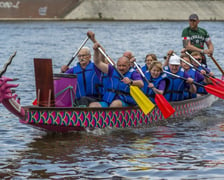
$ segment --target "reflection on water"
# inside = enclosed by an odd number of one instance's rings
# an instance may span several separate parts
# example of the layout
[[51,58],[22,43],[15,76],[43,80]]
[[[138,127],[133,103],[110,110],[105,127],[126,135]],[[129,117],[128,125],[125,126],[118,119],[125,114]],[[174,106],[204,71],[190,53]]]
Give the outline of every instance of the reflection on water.
[[[65,177],[82,178],[92,177],[99,178],[126,177],[132,178],[137,177],[166,178],[167,176],[172,178],[189,177],[199,178],[214,177],[223,177],[222,169],[224,165],[223,152],[224,123],[211,124],[204,126],[203,120],[194,120],[196,121],[181,122],[164,126],[145,129],[135,129],[115,130],[109,129],[98,131],[63,134],[46,134],[32,140],[32,142],[28,143],[25,150],[21,150],[17,152],[17,158],[13,160],[9,159],[5,166],[1,168],[9,175],[4,177],[48,178],[67,178]],[[215,173],[211,172],[215,169]]]
[[[211,107],[186,120],[182,119],[155,127],[132,129],[110,129],[64,134],[49,134],[32,128],[21,123],[0,104],[0,178],[11,179],[75,179],[79,178],[88,179],[106,179],[110,178],[119,179],[123,177],[129,179],[223,179],[224,157],[224,115],[223,108],[224,104],[221,99]],[[175,49],[178,53],[181,48],[181,29],[186,26],[186,22],[29,22],[11,23],[1,22],[0,27],[1,36],[0,53],[3,62],[17,49],[17,54],[5,75],[19,78],[17,92],[21,98],[22,104],[29,105],[35,97],[35,85],[33,67],[33,58],[52,58],[54,72],[58,72],[61,65],[67,63],[86,36],[88,30],[95,31],[97,40],[106,48],[108,54],[115,60],[126,50],[132,50],[141,65],[145,56],[148,52],[157,54],[160,61],[169,49]],[[215,45],[215,56],[217,60],[222,59],[224,34],[218,30],[223,29],[223,23],[217,22],[201,22],[201,24],[208,29]],[[209,63],[217,75],[221,74],[210,60]],[[88,41],[87,46],[92,47],[92,42]],[[223,62],[219,61],[223,67]]]

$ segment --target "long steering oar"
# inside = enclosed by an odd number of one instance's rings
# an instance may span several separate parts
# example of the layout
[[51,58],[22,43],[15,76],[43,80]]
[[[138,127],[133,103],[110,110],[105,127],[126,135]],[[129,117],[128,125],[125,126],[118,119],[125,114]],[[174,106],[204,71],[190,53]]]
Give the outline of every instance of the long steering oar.
[[[130,85],[130,94],[139,106],[144,113],[145,114],[147,114],[152,111],[155,106],[141,90],[136,86],[134,86]],[[98,49],[102,54],[108,61],[119,74],[123,79],[124,77],[124,76],[117,68],[109,56],[99,47],[98,48]],[[96,40],[92,39],[95,37],[90,37],[90,39],[94,42],[96,42]]]
[[[224,88],[224,81],[223,81],[219,79],[208,75],[210,77],[208,77],[212,82],[213,84],[217,84],[215,85],[222,87],[220,88]],[[200,63],[192,56],[186,51],[185,53],[196,63],[203,68],[206,72],[207,73],[209,73],[207,69],[204,67],[203,67],[201,63]]]
[[[224,99],[224,92],[222,90],[212,87],[214,86],[208,85],[203,85],[199,83],[195,82],[193,82],[194,84],[199,86],[204,87],[207,92],[216,96],[220,98]],[[178,78],[182,79],[186,81],[188,79],[180,76],[164,70],[162,71],[164,72],[177,78]]]
[[[172,115],[175,111],[175,110],[165,98],[162,94],[160,94],[156,93],[154,89],[151,89],[154,91],[155,95],[155,101],[158,107],[161,111],[165,119]],[[142,76],[148,84],[150,83],[143,72],[142,71],[141,69],[135,61],[134,63],[135,65]]]
[[89,37],[87,37],[82,43],[75,53],[74,54],[68,63],[67,66],[69,66],[78,54],[81,49],[86,43],[88,41]]
[[222,80],[224,80],[224,72],[220,65],[218,63],[213,56],[210,56],[213,61],[221,72],[222,74]]
[[[224,88],[221,84],[220,86],[220,82],[216,80],[217,79],[210,76],[207,74],[201,74],[207,78],[209,78],[212,82],[214,84],[209,84],[215,88],[219,88],[219,89],[224,91]],[[182,61],[199,72],[200,74],[201,72],[197,67],[186,61],[185,60],[174,53],[172,54],[177,57]]]

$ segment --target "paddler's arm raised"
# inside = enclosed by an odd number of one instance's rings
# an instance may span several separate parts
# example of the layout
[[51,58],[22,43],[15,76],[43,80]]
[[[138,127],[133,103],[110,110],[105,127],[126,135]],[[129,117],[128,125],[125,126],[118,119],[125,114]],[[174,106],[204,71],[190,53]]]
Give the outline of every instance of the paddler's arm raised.
[[94,43],[93,47],[94,51],[94,55],[93,57],[94,63],[97,67],[99,69],[103,72],[106,73],[108,73],[109,65],[105,62],[105,58],[101,53],[99,50],[100,47],[104,52],[105,52],[103,48],[101,46],[95,39],[95,34],[93,32],[89,31],[88,30],[87,35]]
[[94,58],[94,63],[97,67],[99,69],[103,72],[106,73],[108,73],[109,65],[110,64],[105,63],[105,59],[103,55],[102,55],[98,49],[98,47],[100,47],[99,43],[94,43],[93,47],[94,51],[94,56],[93,60]]

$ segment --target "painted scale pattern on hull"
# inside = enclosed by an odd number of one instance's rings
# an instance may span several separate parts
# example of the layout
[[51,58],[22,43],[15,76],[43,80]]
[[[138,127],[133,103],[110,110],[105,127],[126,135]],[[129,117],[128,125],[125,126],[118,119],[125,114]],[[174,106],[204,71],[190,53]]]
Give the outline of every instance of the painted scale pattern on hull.
[[[100,109],[94,109],[88,110],[84,108],[80,110],[77,108],[67,110],[54,109],[44,110],[36,109],[34,108],[26,111],[26,120],[23,122],[32,125],[38,124],[73,127],[85,127],[83,128],[91,127],[95,128],[96,127],[100,128],[111,127],[121,128],[130,127],[140,127],[156,122],[164,120],[163,116],[160,110],[156,107],[152,112],[146,115],[140,109],[136,108],[130,109],[132,108],[108,109],[104,108]],[[185,103],[174,103],[173,106],[175,109],[175,113],[170,117],[172,118],[187,117],[206,107],[210,106],[211,100],[210,98],[201,98],[201,100],[195,101],[188,101]]]

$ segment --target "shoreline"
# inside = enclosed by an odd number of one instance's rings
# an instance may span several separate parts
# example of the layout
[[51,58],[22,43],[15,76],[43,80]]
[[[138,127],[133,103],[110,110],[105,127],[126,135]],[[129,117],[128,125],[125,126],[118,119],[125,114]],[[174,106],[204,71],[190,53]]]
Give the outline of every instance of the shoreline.
[[[173,19],[167,20],[125,20],[119,19],[119,20],[101,19],[81,19],[77,20],[69,19],[62,19],[56,18],[58,19],[50,18],[17,18],[5,18],[7,19],[3,18],[5,19],[0,19],[0,22],[14,22],[12,21],[19,22],[23,22],[21,21],[28,22],[36,22],[40,21],[45,22],[49,21],[67,22],[188,22],[188,20],[171,20]],[[202,22],[224,22],[224,18],[223,20],[199,20]]]

